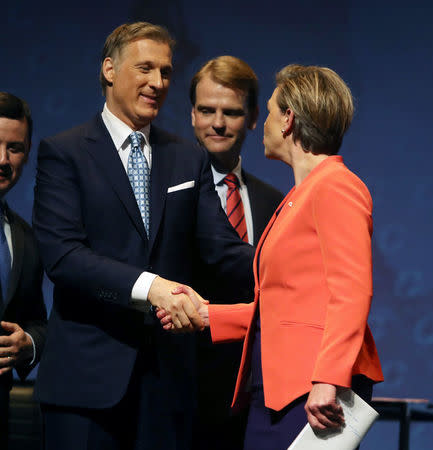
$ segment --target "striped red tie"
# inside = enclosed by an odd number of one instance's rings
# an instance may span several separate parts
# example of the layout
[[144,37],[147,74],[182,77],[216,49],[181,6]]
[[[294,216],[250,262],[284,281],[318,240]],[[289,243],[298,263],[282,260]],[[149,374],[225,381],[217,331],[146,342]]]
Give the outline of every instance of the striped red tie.
[[226,206],[227,216],[232,226],[236,230],[240,237],[243,241],[248,242],[248,237],[243,205],[240,194],[239,189],[239,182],[237,177],[233,173],[229,173],[224,179],[224,183],[228,186],[227,195],[227,201]]

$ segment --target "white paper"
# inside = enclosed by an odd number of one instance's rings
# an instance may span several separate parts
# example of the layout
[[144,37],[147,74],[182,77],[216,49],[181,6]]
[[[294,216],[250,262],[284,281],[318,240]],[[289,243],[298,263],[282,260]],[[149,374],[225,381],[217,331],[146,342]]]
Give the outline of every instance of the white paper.
[[331,431],[318,432],[314,432],[308,423],[303,429],[287,450],[355,450],[379,415],[373,408],[350,389],[346,388],[339,388],[337,395],[337,401],[342,407],[344,414],[345,422],[345,426]]

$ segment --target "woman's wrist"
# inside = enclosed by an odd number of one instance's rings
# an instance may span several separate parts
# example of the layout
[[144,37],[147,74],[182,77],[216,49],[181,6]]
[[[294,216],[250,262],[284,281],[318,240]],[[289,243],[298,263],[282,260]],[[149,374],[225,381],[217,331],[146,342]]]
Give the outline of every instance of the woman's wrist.
[[205,327],[210,327],[209,318],[209,305],[205,304],[202,304],[198,312],[201,319],[203,320]]

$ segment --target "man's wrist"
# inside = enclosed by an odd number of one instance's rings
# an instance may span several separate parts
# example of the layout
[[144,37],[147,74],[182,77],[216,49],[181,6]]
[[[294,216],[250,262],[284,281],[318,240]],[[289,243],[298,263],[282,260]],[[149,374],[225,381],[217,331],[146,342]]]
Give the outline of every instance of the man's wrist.
[[154,274],[150,272],[142,272],[134,284],[131,293],[131,301],[144,301],[148,300],[149,291],[154,280],[158,275]]
[[149,299],[149,293],[152,285],[155,279],[158,278],[158,275],[147,272],[143,272],[139,277],[135,283],[132,290],[131,295],[130,306],[133,308],[156,317],[156,308],[152,304]]

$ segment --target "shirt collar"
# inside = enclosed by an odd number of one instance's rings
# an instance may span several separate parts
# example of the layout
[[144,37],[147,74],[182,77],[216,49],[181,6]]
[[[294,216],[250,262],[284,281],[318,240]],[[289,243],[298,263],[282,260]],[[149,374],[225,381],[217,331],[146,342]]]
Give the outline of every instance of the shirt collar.
[[[215,169],[213,165],[211,165],[211,167],[214,183],[216,185],[221,184],[228,173],[223,173],[219,172]],[[242,186],[243,182],[242,176],[241,157],[239,157],[239,159],[238,163],[235,167],[235,168],[230,172],[235,174],[239,181]]]
[[[107,128],[117,150],[119,151],[125,143],[126,141],[129,146],[129,141],[128,136],[134,131],[120,119],[111,112],[108,108],[105,102],[101,115],[104,123]],[[150,146],[149,142],[150,124],[137,131],[144,135],[146,145]]]

